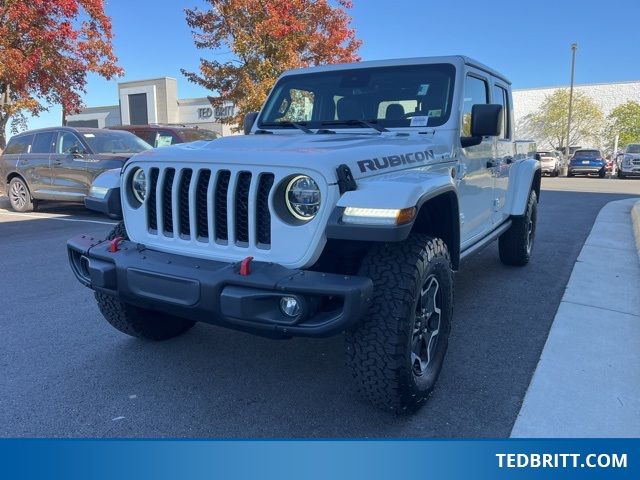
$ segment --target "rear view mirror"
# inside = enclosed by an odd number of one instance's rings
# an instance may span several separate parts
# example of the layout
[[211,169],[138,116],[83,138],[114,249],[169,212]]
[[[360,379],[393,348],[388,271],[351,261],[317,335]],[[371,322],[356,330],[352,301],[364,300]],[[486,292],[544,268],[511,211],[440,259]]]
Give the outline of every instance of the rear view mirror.
[[245,116],[243,126],[244,134],[250,134],[251,131],[254,123],[257,118],[258,114],[258,112],[250,112]]

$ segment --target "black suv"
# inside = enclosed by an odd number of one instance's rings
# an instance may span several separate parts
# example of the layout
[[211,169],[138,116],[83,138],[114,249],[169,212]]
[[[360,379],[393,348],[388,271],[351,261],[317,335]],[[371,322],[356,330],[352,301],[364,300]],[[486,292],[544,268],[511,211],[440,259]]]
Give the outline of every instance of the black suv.
[[47,200],[81,202],[89,193],[93,179],[105,170],[119,168],[134,154],[152,148],[147,143],[129,132],[86,128],[56,127],[25,132],[12,137],[0,158],[0,182],[6,183],[6,189],[12,209],[22,212],[32,211],[39,200]]

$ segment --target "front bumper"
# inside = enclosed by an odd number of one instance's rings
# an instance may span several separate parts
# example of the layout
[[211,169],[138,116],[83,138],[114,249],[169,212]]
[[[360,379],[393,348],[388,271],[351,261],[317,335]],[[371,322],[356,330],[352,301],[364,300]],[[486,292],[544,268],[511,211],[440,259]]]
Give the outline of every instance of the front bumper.
[[621,168],[620,167],[620,172],[625,176],[640,176],[640,165],[635,165],[631,166],[625,166]]
[[[96,291],[119,296],[123,301],[137,306],[203,322],[215,324],[272,337],[289,337],[294,336],[323,337],[333,335],[351,327],[364,315],[370,301],[373,285],[370,278],[291,269],[265,262],[251,262],[249,275],[241,276],[239,263],[228,263],[182,256],[151,250],[129,241],[122,242],[116,252],[109,252],[109,244],[86,235],[80,235],[68,241],[67,246],[70,264],[75,275],[82,284]],[[279,310],[280,300],[283,296],[292,296],[299,300],[302,312],[295,318],[287,317]]]
[[84,198],[84,203],[86,208],[104,214],[113,219],[122,219],[122,212],[120,194],[120,187],[109,189],[103,198],[88,196]]

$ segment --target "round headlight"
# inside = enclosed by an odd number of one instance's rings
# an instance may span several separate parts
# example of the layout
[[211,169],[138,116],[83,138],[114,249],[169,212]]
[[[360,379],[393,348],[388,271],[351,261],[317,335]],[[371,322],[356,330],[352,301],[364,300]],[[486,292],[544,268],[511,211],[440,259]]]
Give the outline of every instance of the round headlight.
[[290,213],[296,218],[300,220],[307,221],[315,217],[320,207],[320,190],[316,182],[308,176],[304,175],[299,175],[292,178],[287,185],[285,192],[285,202]]
[[136,199],[141,203],[143,203],[146,196],[146,177],[144,171],[141,169],[137,169],[134,173],[132,177],[132,191]]

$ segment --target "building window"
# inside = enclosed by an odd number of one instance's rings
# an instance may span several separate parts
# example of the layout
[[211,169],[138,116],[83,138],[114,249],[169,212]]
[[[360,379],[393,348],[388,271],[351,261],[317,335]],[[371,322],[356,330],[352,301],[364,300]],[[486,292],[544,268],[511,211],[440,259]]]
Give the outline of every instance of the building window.
[[129,114],[130,124],[135,125],[144,125],[148,124],[147,97],[147,93],[140,93],[138,94],[132,94],[128,95],[129,105]]

